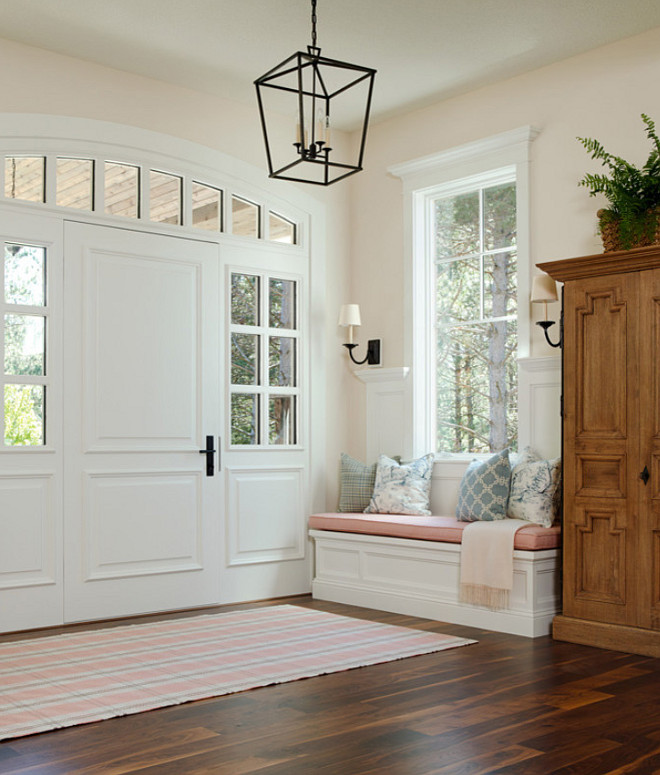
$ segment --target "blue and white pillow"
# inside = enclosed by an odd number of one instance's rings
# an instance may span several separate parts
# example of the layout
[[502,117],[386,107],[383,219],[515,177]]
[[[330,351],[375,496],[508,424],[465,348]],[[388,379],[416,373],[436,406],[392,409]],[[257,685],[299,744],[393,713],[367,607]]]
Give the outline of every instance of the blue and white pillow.
[[456,518],[460,521],[491,521],[505,519],[507,515],[507,504],[509,497],[511,470],[509,459],[509,450],[506,449],[485,461],[473,461],[466,470],[459,488],[459,497],[456,512]]
[[540,459],[529,447],[523,452],[520,459],[513,469],[511,480],[511,488],[507,513],[510,518],[526,520],[547,527],[551,527],[557,516],[561,474],[561,459],[547,460]]
[[434,455],[428,454],[418,459],[402,464],[384,455],[379,455],[373,493],[369,504],[365,510],[366,513],[379,513],[402,514],[426,516],[430,515],[429,498]]

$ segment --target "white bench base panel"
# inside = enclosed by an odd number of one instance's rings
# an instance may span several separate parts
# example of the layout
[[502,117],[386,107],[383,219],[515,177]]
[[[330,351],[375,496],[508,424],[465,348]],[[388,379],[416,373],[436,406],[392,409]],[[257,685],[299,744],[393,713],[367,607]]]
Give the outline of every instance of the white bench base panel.
[[312,593],[314,598],[530,637],[550,635],[551,621],[560,608],[559,575],[560,550],[514,551],[514,580],[508,608],[496,611],[459,602],[460,544],[311,529],[309,533],[315,544],[315,576],[312,583]]

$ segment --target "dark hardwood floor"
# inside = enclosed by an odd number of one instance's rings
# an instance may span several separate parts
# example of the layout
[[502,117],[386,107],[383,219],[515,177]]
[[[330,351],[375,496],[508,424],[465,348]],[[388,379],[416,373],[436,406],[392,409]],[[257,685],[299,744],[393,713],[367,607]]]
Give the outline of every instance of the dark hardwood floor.
[[0,774],[7,775],[45,774],[50,775],[241,775],[248,772],[263,775],[436,775],[478,775],[485,772],[512,775],[599,775],[660,773],[660,660],[569,644],[546,638],[530,639],[302,598],[285,601],[351,616],[476,638],[476,645],[129,716],[0,743]]

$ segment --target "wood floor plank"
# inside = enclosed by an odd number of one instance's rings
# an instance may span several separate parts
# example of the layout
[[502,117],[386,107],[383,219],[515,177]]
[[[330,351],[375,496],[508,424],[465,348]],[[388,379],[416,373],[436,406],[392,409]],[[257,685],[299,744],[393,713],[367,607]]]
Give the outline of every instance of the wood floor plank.
[[[657,710],[660,693],[660,660],[539,638],[529,639],[422,619],[312,600],[306,595],[285,602],[369,620],[478,639],[477,645],[215,698],[0,743],[0,774],[5,775],[262,775],[514,775],[631,775],[635,773],[660,773],[660,715]],[[104,625],[77,625],[74,630]],[[127,623],[153,620],[146,616]],[[183,611],[165,618],[190,615]]]

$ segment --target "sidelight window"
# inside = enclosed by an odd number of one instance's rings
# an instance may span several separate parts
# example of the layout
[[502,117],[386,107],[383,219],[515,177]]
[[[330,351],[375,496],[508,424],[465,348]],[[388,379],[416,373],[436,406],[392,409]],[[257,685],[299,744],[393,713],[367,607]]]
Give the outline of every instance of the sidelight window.
[[300,396],[299,377],[298,281],[261,274],[232,272],[230,284],[230,318],[229,335],[231,387],[230,392],[231,444],[239,446],[289,446],[298,444],[298,412]]
[[3,446],[39,446],[46,444],[45,423],[47,380],[47,357],[48,313],[46,283],[46,248],[21,244],[5,243],[3,249],[2,345],[3,349]]

